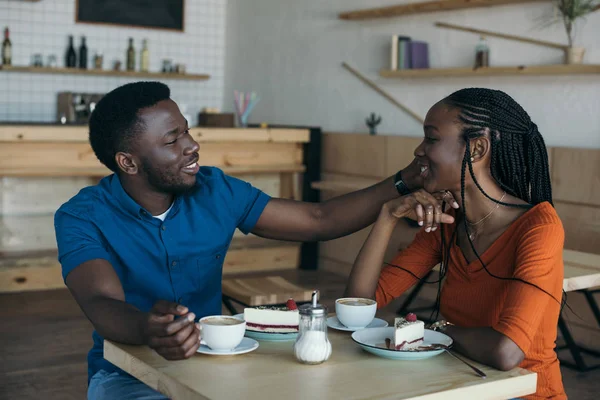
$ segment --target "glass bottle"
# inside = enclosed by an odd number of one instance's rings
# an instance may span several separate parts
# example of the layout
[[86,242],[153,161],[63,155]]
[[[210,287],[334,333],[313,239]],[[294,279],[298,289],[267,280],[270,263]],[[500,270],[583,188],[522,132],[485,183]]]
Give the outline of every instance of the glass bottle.
[[475,49],[476,55],[475,64],[475,68],[485,67],[489,67],[489,51],[490,53],[489,47],[484,36],[480,36],[480,40]]
[[79,68],[83,69],[87,69],[88,53],[87,51],[86,40],[85,36],[82,36],[81,40],[82,40],[79,50]]
[[129,38],[129,45],[127,50],[126,61],[126,69],[129,71],[134,71],[135,69],[135,52],[133,44],[133,38]]
[[149,52],[147,46],[147,39],[144,39],[142,43],[142,47],[140,65],[140,71],[144,72],[148,72],[149,70]]
[[12,64],[12,45],[10,39],[10,34],[9,29],[7,26],[4,31],[4,39],[2,45],[2,65],[8,66]]
[[300,320],[299,325],[299,332],[294,347],[294,354],[298,361],[305,364],[320,364],[330,358],[332,351],[332,347],[327,335],[327,326],[326,322],[327,316],[327,308],[318,303],[319,291],[314,291],[312,295],[312,300],[311,304],[307,304],[299,307]]
[[65,66],[68,68],[75,68],[76,66],[76,55],[74,46],[73,41],[73,37],[71,34],[69,37],[69,46],[66,53]]

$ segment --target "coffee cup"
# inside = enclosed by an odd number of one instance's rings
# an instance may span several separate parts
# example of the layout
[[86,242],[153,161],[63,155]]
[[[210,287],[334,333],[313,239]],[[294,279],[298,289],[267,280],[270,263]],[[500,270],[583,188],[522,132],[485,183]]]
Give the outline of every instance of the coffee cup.
[[350,329],[360,329],[365,327],[373,321],[377,310],[377,304],[375,300],[364,298],[339,298],[335,303],[336,315],[341,324]]
[[199,323],[201,331],[201,341],[205,343],[210,349],[217,351],[229,351],[235,349],[241,342],[244,336],[246,325],[245,321],[232,316],[222,315],[215,315],[205,317],[200,319]]

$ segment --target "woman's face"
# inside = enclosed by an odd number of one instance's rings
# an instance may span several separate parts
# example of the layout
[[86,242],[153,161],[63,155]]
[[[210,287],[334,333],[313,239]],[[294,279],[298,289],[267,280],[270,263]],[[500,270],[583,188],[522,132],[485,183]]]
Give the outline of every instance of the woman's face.
[[420,167],[425,190],[431,193],[444,190],[459,191],[461,186],[461,166],[465,151],[465,142],[462,137],[462,124],[459,120],[460,109],[451,108],[440,102],[432,107],[427,114],[424,124],[424,140],[415,150],[414,154]]

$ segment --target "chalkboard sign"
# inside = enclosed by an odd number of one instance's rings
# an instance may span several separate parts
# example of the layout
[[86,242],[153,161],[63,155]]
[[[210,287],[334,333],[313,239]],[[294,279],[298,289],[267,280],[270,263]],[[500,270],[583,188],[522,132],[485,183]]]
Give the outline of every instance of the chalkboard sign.
[[76,5],[76,22],[85,23],[98,23],[124,25],[128,26],[164,29],[184,31],[184,0],[77,0]]

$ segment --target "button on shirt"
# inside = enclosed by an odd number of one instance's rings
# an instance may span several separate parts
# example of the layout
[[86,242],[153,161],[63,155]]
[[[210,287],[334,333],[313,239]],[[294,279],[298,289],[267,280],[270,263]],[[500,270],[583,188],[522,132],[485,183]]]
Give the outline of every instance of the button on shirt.
[[[226,175],[219,168],[203,167],[198,171],[195,188],[176,198],[164,221],[152,216],[131,198],[124,190],[117,175],[111,175],[102,179],[98,185],[85,188],[61,207],[55,214],[55,226],[58,248],[58,255],[64,280],[76,266],[94,259],[104,259],[110,262],[119,278],[125,292],[125,301],[147,313],[158,299],[178,302],[188,307],[198,318],[221,313],[221,284],[223,260],[236,228],[247,234],[252,230],[270,197],[248,183]],[[93,336],[94,344],[88,356],[88,378],[101,369],[112,371],[118,369],[103,358],[103,338],[94,331]]]

